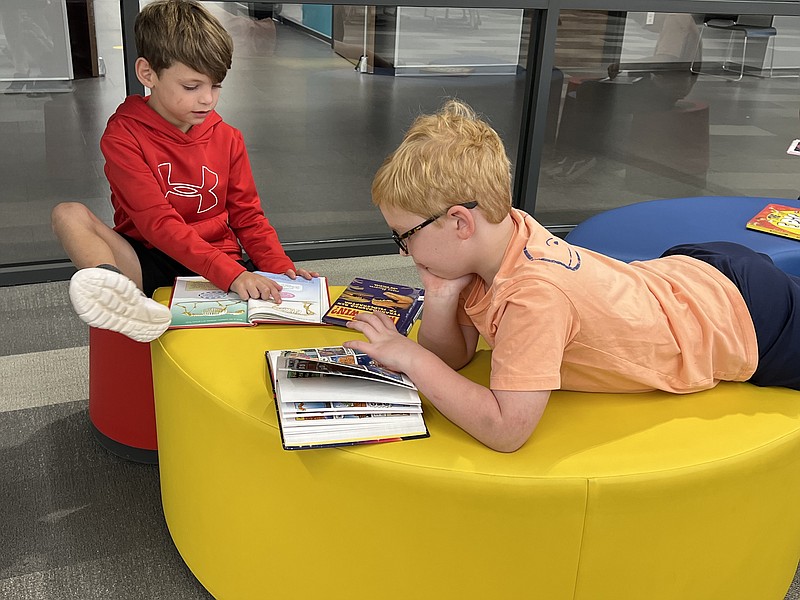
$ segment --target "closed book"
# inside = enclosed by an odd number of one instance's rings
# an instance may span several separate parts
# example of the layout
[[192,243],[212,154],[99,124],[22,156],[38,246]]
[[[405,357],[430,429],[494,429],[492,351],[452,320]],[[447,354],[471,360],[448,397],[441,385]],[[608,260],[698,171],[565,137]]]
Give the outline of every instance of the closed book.
[[338,298],[334,300],[322,319],[324,323],[343,326],[360,314],[379,311],[389,316],[401,334],[407,335],[416,320],[420,317],[424,301],[424,290],[420,288],[363,278],[355,278]]
[[793,239],[800,240],[800,208],[779,204],[769,203],[760,212],[747,222],[746,227],[749,229],[759,231]]

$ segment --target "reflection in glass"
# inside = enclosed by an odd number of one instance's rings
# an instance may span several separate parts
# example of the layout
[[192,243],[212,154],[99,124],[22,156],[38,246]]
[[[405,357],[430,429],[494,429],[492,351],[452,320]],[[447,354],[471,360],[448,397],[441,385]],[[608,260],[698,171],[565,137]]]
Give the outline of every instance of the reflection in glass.
[[[64,0],[49,2],[36,2],[28,0],[1,0],[0,5],[0,81],[12,81],[12,86],[0,86],[0,92],[24,91],[26,82],[40,80],[67,80],[72,78],[72,69],[67,36],[66,6]],[[32,88],[27,91],[37,91]]]
[[[797,79],[769,77],[769,55],[756,45],[747,52],[748,67],[741,81],[730,81],[708,73],[692,73],[691,63],[713,64],[725,60],[727,39],[716,40],[700,34],[709,15],[681,13],[562,11],[558,28],[547,133],[539,179],[536,214],[545,225],[574,224],[599,211],[647,199],[669,197],[758,195],[772,197],[797,197],[797,184],[781,174],[794,174],[797,165],[786,160],[785,148],[798,131]],[[785,68],[800,65],[796,26],[777,28],[775,62]],[[773,22],[772,17],[752,14],[748,18]]]
[[472,9],[399,7],[398,11],[395,71],[397,75],[454,74],[458,75],[475,74],[498,74],[515,75],[520,58],[520,45],[523,11],[510,9]]
[[[416,115],[436,111],[447,97],[460,97],[485,116],[503,136],[513,162],[516,156],[526,76],[521,67],[502,75],[429,73],[425,76],[396,77],[394,50],[402,7],[354,6],[330,15],[333,44],[302,28],[303,5],[285,6],[298,21],[281,22],[280,5],[209,2],[205,4],[223,23],[235,40],[233,67],[225,80],[218,110],[225,120],[243,132],[263,208],[289,250],[316,248],[315,240],[344,240],[338,255],[359,254],[368,240],[381,240],[387,252],[394,252],[389,230],[369,197],[372,177],[385,156],[397,146]],[[19,263],[62,260],[66,258],[51,232],[49,217],[52,206],[63,201],[81,201],[110,225],[112,214],[98,143],[106,122],[125,96],[118,0],[94,0],[99,54],[105,58],[107,76],[75,80],[72,94],[0,94],[0,112],[6,119],[1,128],[0,177],[5,191],[0,206],[0,222],[4,224],[0,268]],[[430,57],[416,47],[417,62],[440,60],[445,50],[455,56],[473,55],[477,44],[491,57],[499,47],[507,65],[520,61],[514,50],[521,43],[517,25],[498,32],[492,12],[433,11],[440,22],[420,14],[429,29]],[[353,45],[361,56],[366,22],[370,73],[354,69],[355,63],[334,50],[339,41]],[[13,74],[11,59],[4,53],[0,61]],[[0,0],[4,8],[22,0]],[[7,39],[0,35],[0,54]],[[505,16],[510,24],[518,17]]]
[[[477,31],[461,21],[461,10],[449,13],[453,23],[437,24],[421,10],[416,14],[429,30],[424,37],[407,37],[401,23],[409,23],[405,7],[333,6],[331,43],[290,23],[271,20],[268,27],[227,5],[207,4],[234,35],[235,49],[232,69],[224,83],[218,110],[225,120],[243,131],[264,209],[288,249],[303,248],[312,240],[382,240],[391,253],[391,236],[378,210],[371,204],[370,191],[372,177],[383,160],[400,142],[403,134],[416,115],[437,110],[446,97],[456,96],[468,102],[502,132],[510,152],[515,154],[518,142],[525,74],[519,67],[521,11],[481,11]],[[507,74],[487,77],[474,73],[439,71],[420,76],[398,77],[395,48],[413,49],[420,64],[438,61],[446,50],[453,56],[473,56],[478,45],[493,63],[505,61]],[[236,36],[270,36],[269,52],[252,52],[253,42],[243,45]],[[366,56],[365,69],[358,68],[360,56]]]

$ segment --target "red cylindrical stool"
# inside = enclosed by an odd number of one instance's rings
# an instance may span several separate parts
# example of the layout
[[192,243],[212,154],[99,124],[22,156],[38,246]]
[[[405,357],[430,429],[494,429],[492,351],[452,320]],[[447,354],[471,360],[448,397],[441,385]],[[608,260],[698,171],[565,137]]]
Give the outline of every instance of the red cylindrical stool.
[[119,333],[91,327],[89,337],[89,416],[96,438],[104,448],[125,459],[150,464],[158,462],[150,344],[137,342]]

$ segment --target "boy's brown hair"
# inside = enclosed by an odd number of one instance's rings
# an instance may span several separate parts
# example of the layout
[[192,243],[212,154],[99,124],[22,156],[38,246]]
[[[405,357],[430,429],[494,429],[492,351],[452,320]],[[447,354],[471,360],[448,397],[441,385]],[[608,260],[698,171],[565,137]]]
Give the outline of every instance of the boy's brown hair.
[[508,215],[511,207],[511,176],[510,163],[499,135],[466,104],[456,100],[448,100],[436,114],[417,117],[398,148],[388,156],[376,173],[372,186],[373,203],[378,206],[386,205],[424,216],[434,216],[444,213],[453,205],[475,200],[489,222],[498,223]]
[[159,0],[144,7],[137,16],[134,27],[135,39],[138,55],[146,60],[157,74],[179,62],[207,76],[215,83],[222,82],[231,66],[233,47],[232,38],[217,19],[198,3],[193,0]]

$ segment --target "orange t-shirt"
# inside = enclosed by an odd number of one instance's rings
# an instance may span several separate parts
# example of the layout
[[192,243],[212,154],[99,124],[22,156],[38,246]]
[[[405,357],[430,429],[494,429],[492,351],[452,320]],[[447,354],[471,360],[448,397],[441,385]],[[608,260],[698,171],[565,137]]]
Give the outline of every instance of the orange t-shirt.
[[464,312],[493,349],[490,388],[500,390],[539,390],[562,389],[580,391],[635,392],[659,389],[680,394],[712,388],[720,380],[745,381],[755,372],[758,356],[755,330],[743,298],[734,284],[714,267],[690,257],[676,256],[628,264],[568,243],[552,234],[526,213],[512,209],[515,232],[506,250],[500,270],[488,289],[479,278],[465,290]]

